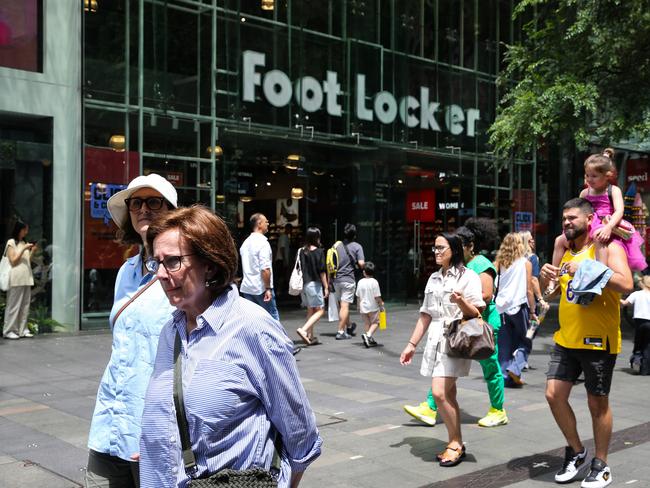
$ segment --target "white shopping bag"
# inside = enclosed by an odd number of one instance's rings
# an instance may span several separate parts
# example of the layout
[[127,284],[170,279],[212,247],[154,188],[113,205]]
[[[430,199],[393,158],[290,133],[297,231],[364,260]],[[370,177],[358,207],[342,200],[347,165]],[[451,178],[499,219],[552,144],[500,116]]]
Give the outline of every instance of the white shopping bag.
[[338,306],[335,294],[330,294],[328,298],[328,322],[338,322],[339,320]]

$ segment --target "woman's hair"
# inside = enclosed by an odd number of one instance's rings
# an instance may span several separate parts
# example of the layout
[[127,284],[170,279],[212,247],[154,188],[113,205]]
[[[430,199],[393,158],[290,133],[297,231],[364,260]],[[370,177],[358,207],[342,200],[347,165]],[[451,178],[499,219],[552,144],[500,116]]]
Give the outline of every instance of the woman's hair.
[[507,269],[518,259],[525,256],[525,247],[520,233],[513,232],[508,234],[505,236],[497,253],[496,260],[497,267],[500,268]]
[[607,175],[611,184],[616,184],[617,170],[613,160],[615,152],[613,148],[605,148],[601,153],[593,154],[586,159],[584,163],[585,171],[589,165],[594,170],[604,175]]
[[[118,228],[116,235],[116,240],[119,244],[126,245],[139,245],[143,244],[141,235],[135,230],[131,222],[130,214],[127,207],[127,217],[122,228]],[[168,210],[172,208],[171,204],[164,198],[164,207]],[[154,219],[160,214],[152,212]]]
[[445,239],[449,244],[450,249],[452,252],[450,263],[449,265],[460,269],[464,268],[464,254],[462,240],[458,235],[446,232],[444,232],[437,235],[436,237],[441,237]]
[[466,221],[464,225],[456,230],[462,241],[463,246],[474,245],[474,252],[477,254],[482,251],[488,251],[492,250],[498,236],[498,232],[496,223],[493,219],[483,218],[471,218]]
[[306,232],[305,239],[305,244],[304,249],[307,250],[310,246],[321,247],[321,233],[319,229],[315,227],[309,227]]
[[156,237],[169,230],[178,230],[181,236],[187,242],[198,257],[214,265],[217,271],[214,277],[206,285],[215,297],[222,293],[235,279],[238,265],[238,254],[233,237],[224,221],[207,208],[201,205],[173,209],[161,216],[149,226],[147,233],[147,241],[149,248],[153,252],[153,243]]
[[521,231],[519,233],[522,240],[522,243],[524,247],[524,253],[526,257],[530,256],[532,254],[532,250],[530,246],[529,242],[532,238],[532,235],[530,231]]
[[28,227],[28,224],[20,220],[17,220],[14,225],[11,235],[11,237],[17,244],[19,241],[19,235],[22,230]]

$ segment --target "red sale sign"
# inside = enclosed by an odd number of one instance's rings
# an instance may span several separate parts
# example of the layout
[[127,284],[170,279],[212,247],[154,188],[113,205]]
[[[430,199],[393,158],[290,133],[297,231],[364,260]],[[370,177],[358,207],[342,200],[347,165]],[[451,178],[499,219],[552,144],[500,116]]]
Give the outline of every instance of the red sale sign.
[[410,223],[415,221],[428,222],[434,222],[435,218],[435,206],[436,202],[435,195],[435,190],[431,189],[427,189],[423,190],[408,191],[407,195],[406,206],[406,221]]

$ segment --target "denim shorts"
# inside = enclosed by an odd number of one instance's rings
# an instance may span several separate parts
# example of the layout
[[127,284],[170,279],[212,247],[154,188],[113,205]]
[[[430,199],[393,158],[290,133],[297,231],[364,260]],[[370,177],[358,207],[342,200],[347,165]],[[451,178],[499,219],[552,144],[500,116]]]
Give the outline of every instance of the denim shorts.
[[324,307],[324,300],[322,284],[320,282],[313,281],[303,284],[302,297],[303,301],[306,306],[314,308],[319,307]]
[[555,379],[564,381],[575,382],[583,371],[585,376],[585,387],[588,393],[598,396],[605,396],[609,395],[617,355],[607,351],[580,349],[571,349],[555,344],[551,350],[547,379]]

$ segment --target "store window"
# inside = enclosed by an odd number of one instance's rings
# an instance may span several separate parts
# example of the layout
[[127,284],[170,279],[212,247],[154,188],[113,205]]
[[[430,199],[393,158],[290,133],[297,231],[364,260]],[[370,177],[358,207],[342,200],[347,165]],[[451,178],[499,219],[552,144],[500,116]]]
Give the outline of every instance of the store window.
[[27,71],[42,72],[42,9],[42,0],[0,0],[0,66]]

